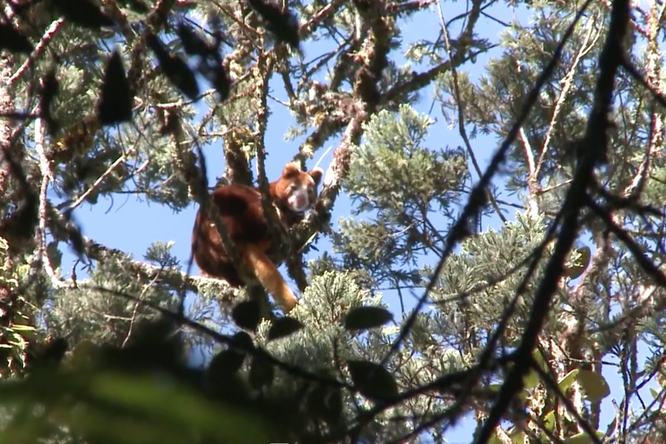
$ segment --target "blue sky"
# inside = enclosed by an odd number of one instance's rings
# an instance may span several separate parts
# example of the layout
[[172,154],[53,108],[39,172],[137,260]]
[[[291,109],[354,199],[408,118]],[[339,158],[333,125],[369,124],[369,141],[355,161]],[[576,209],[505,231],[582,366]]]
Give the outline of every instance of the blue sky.
[[[113,200],[101,198],[96,206],[82,205],[75,213],[85,235],[104,245],[131,253],[138,260],[142,260],[143,255],[153,241],[175,242],[172,252],[185,268],[189,257],[191,229],[196,210],[195,203],[179,213],[156,204],[148,204],[136,201],[133,197],[115,196]],[[284,106],[269,99],[271,111],[266,137],[268,156],[266,160],[266,167],[269,180],[276,178],[285,163],[291,159],[304,137],[300,137],[293,141],[284,141],[284,132],[294,121]],[[441,115],[437,105],[430,110],[433,97],[433,86],[422,90],[422,100],[414,108],[421,113],[428,113],[437,121],[431,128],[425,145],[435,149],[463,145],[456,126],[448,124]],[[439,19],[434,5],[429,12],[419,14],[417,19],[402,21],[404,43],[414,42],[420,39],[435,39],[440,29]],[[224,172],[224,160],[221,143],[204,148],[207,161],[209,180],[211,184]],[[471,141],[476,155],[483,169],[499,145],[493,136],[481,136]],[[605,415],[601,418],[602,431],[614,413],[608,399],[620,400],[622,385],[618,375],[611,373],[607,367],[605,374],[611,387],[611,395],[606,401]],[[517,19],[526,24],[530,18],[524,13],[511,9],[503,3],[490,8],[487,12],[505,22]],[[474,423],[468,420],[460,423],[447,436],[448,442],[469,442]],[[482,25],[477,27],[476,32],[494,42],[498,41],[502,27],[494,21],[482,18]],[[475,65],[465,65],[473,81],[481,75],[490,56],[498,56],[500,49],[477,58]],[[350,201],[343,193],[336,202],[332,219],[334,223],[341,217],[350,217]],[[464,12],[467,2],[448,2],[443,5],[445,20]],[[386,292],[384,296],[386,302],[396,313],[399,319],[400,305],[396,293]],[[280,80],[274,77],[271,83],[272,94],[280,100],[287,100]],[[304,46],[306,61],[321,53],[323,42]],[[329,140],[308,164],[311,168],[329,146],[337,146],[340,137]],[[483,230],[501,228],[501,221],[495,216],[483,220]],[[63,257],[63,271],[69,273],[73,257],[68,251]],[[330,241],[322,237],[316,245],[321,252],[330,249]],[[405,298],[406,309],[410,310],[420,293]],[[319,165],[326,169],[331,161],[331,150]],[[200,114],[209,111],[202,101],[198,106]],[[400,63],[405,60],[395,52],[391,55]],[[315,258],[318,252],[311,252],[305,260]],[[510,221],[514,219],[511,211],[506,214]],[[199,272],[194,264],[192,271],[196,276]],[[450,33],[453,38],[458,34],[454,28]],[[504,195],[505,200],[516,200]],[[474,172],[473,181],[479,179]]]

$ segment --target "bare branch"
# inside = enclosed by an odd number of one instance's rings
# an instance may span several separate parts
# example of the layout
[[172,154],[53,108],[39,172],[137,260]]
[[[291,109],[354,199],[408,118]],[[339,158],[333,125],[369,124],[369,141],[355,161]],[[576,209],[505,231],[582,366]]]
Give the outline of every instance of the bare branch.
[[555,127],[556,122],[563,104],[573,84],[573,79],[576,69],[583,57],[593,49],[601,35],[601,31],[597,32],[594,38],[591,37],[594,27],[594,21],[590,19],[587,23],[588,31],[582,44],[579,50],[576,54],[567,74],[561,81],[562,89],[555,105],[547,133],[534,169],[527,181],[531,181],[538,184],[538,175],[546,155],[551,137]]
[[[192,276],[179,270],[167,269],[139,261],[129,260],[125,252],[104,246],[82,234],[86,256],[93,260],[103,263],[119,262],[125,265],[129,274],[135,275],[142,282],[158,281],[174,289],[182,288],[188,291],[198,292],[202,286],[212,286],[216,289],[217,299],[230,304],[239,297],[240,290],[231,288],[225,281],[213,278]],[[67,239],[63,234],[70,222],[48,201],[48,221],[51,232],[57,239]],[[68,285],[74,281],[64,280]]]
[[8,83],[10,87],[14,82],[20,78],[23,74],[34,62],[38,58],[64,22],[64,18],[59,18],[51,23],[44,33],[44,34],[36,46],[33,52],[17,71],[9,78]]
[[[458,110],[458,129],[473,164],[476,172],[479,177],[483,175],[465,128],[466,123],[465,114],[465,105],[461,95],[456,67],[455,64],[451,64],[452,82]],[[449,39],[448,31],[445,23],[441,6],[441,2],[437,0],[437,5],[440,25],[444,39],[446,51],[451,61],[454,57]],[[483,2],[479,0],[472,1],[472,8],[469,14],[469,20],[467,25],[467,29],[473,29],[480,15],[481,7]],[[506,218],[503,214],[497,202],[491,192],[490,188],[487,188],[487,194],[492,205],[496,213],[503,223],[507,222]]]
[[46,248],[47,212],[47,192],[50,181],[55,179],[44,149],[44,142],[46,131],[41,118],[35,121],[35,147],[39,157],[42,180],[39,198],[39,219],[37,237],[38,237],[37,252],[34,263],[43,267],[50,279],[53,286],[58,289],[67,287],[67,284],[60,279],[56,274],[51,264]]

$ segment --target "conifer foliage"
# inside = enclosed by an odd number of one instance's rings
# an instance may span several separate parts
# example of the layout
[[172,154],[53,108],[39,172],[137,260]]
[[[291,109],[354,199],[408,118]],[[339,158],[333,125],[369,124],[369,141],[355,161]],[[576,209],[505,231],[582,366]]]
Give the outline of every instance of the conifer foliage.
[[[663,77],[664,1],[388,1],[334,1],[8,0],[0,15],[0,443],[444,443],[665,443],[666,418],[664,227],[666,90]],[[266,132],[277,117],[293,120],[282,132],[293,148],[292,159],[310,167],[333,144],[330,164],[313,213],[287,233],[273,226],[278,241],[269,256],[285,268],[301,300],[286,317],[271,308],[265,289],[253,284],[241,289],[194,273],[191,258],[176,256],[173,242],[154,241],[140,259],[91,237],[81,225],[82,207],[101,211],[127,196],[186,215],[194,205],[210,206],[210,177],[266,188],[270,154],[278,151]],[[223,166],[206,161],[204,147],[223,153]],[[202,350],[207,356],[202,366],[191,361]]]

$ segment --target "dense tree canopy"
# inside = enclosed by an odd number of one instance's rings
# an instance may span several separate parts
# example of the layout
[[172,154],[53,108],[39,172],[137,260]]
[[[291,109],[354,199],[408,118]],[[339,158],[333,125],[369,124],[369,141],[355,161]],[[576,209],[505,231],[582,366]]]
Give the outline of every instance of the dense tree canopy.
[[[346,1],[31,0],[7,0],[0,23],[0,441],[23,443],[418,443],[441,442],[510,443],[653,443],[666,441],[664,348],[666,319],[664,120],[663,42],[666,24],[664,0],[614,1]],[[286,157],[310,168],[334,145],[315,210],[276,244],[270,254],[285,269],[301,300],[293,311],[283,316],[260,285],[233,289],[225,281],[198,276],[190,258],[175,257],[171,243],[156,240],[140,259],[90,237],[79,225],[77,211],[123,195],[179,212],[208,207],[214,182],[253,184],[265,191],[277,148],[266,135],[269,121],[288,115],[294,125],[280,130],[293,150]],[[410,33],[426,22],[436,24],[428,38],[411,39]],[[439,141],[436,128],[449,125],[456,139]],[[222,152],[223,165],[208,162],[203,149]],[[202,367],[190,362],[196,349],[209,354]],[[467,430],[452,430],[466,417]],[[340,212],[343,197],[351,204]]]

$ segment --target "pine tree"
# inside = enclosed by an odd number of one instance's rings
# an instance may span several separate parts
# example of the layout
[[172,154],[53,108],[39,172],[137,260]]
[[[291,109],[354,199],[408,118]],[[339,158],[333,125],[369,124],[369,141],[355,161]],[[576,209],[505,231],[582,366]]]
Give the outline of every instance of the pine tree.
[[[444,3],[429,1],[235,2],[47,0],[7,3],[0,19],[0,274],[0,441],[5,442],[92,443],[117,442],[291,442],[399,443],[467,441],[497,443],[664,442],[664,286],[663,266],[664,112],[661,35],[665,18],[661,3],[581,2]],[[288,109],[295,124],[279,131],[293,144],[293,160],[311,167],[331,143],[335,148],[315,210],[271,252],[300,293],[300,304],[286,316],[271,310],[269,294],[254,284],[237,290],[220,280],[198,276],[189,259],[173,253],[174,242],[154,241],[140,260],[89,236],[79,223],[80,208],[127,196],[180,213],[211,204],[207,193],[217,183],[238,182],[265,187],[277,148],[268,130],[271,115]],[[221,150],[225,165],[208,162],[203,147]],[[428,23],[434,31],[426,38],[411,42],[411,32]],[[201,349],[208,355],[202,368],[189,361]],[[451,429],[462,421],[467,427],[461,437]],[[287,100],[275,99],[278,84]],[[339,210],[345,196],[351,210]]]

